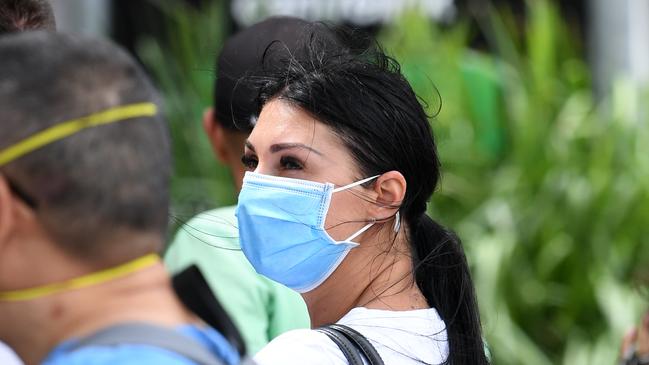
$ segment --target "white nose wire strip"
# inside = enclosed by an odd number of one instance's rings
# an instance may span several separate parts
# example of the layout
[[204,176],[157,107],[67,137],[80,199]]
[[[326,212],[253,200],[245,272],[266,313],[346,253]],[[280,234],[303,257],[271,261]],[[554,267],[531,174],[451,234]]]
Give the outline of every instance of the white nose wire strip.
[[[349,184],[332,190],[332,193],[334,193],[349,189],[363,184],[376,178],[381,175],[374,175],[376,176],[369,177],[365,179]],[[366,231],[375,224],[375,222],[371,222],[349,237],[343,242],[349,242],[356,238],[360,235]]]
[[332,192],[334,193],[352,188],[363,184],[374,179],[375,179],[381,175],[376,175],[353,183],[337,188],[333,189]]

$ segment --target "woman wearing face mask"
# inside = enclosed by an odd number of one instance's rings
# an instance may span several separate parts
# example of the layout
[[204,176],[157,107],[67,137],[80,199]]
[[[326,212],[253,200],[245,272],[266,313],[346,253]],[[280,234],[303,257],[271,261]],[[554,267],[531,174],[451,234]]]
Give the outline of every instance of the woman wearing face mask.
[[[375,348],[385,364],[487,364],[481,334],[480,321],[472,281],[460,241],[454,234],[432,220],[426,213],[426,205],[440,179],[440,164],[427,116],[409,84],[401,74],[397,63],[375,48],[350,52],[351,47],[334,50],[326,46],[333,35],[348,45],[350,40],[315,23],[307,37],[305,58],[288,60],[281,68],[263,74],[260,96],[262,108],[256,125],[246,144],[243,162],[250,170],[245,177],[237,211],[242,249],[258,272],[301,293],[308,306],[313,329],[335,322],[358,332]],[[261,364],[341,364],[354,363],[343,352],[330,331],[296,330],[277,337],[255,359]]]

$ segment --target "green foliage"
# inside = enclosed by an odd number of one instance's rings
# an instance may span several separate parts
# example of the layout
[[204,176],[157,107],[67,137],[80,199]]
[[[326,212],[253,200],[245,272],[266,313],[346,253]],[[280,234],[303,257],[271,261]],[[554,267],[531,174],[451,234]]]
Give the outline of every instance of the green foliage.
[[138,54],[152,74],[162,92],[173,139],[175,173],[172,182],[172,198],[174,217],[182,221],[196,213],[210,207],[232,204],[235,200],[231,178],[226,168],[217,162],[202,127],[203,110],[212,105],[212,92],[215,75],[215,59],[222,45],[227,22],[224,13],[224,5],[220,2],[211,2],[201,8],[195,8],[178,1],[168,2],[153,2],[165,15],[165,34],[143,39],[138,43]]
[[[486,334],[495,364],[613,364],[623,330],[635,322],[646,303],[633,285],[636,276],[648,274],[649,243],[649,154],[641,150],[649,141],[649,129],[640,118],[649,99],[622,80],[611,87],[610,96],[596,101],[591,93],[590,72],[569,29],[550,1],[529,1],[529,18],[522,32],[514,27],[513,17],[506,9],[492,10],[489,17],[480,21],[495,52],[490,54],[473,51],[467,45],[471,29],[462,22],[442,31],[415,13],[408,14],[380,34],[382,45],[402,63],[403,71],[433,116],[444,101],[440,111],[432,120],[444,166],[443,184],[430,205],[431,216],[456,230],[463,239],[473,268]],[[222,8],[217,4],[199,11],[178,5],[163,8],[169,16],[167,43],[149,39],[142,42],[139,53],[162,88],[171,122],[176,158],[173,198],[175,212],[193,213],[207,205],[224,205],[233,201],[230,179],[223,168],[217,166],[201,128],[201,111],[211,104],[214,59],[223,37]]]
[[491,55],[468,50],[464,25],[442,32],[413,12],[383,32],[382,44],[402,62],[404,72],[423,100],[437,100],[437,92],[422,80],[432,79],[442,97],[444,106],[433,122],[445,171],[442,187],[431,203],[431,215],[458,231],[465,243],[473,268],[488,341],[496,364],[614,364],[623,329],[632,325],[645,304],[632,285],[636,274],[641,273],[649,260],[649,179],[649,160],[641,148],[649,142],[649,129],[628,111],[636,110],[640,94],[622,81],[607,99],[596,103],[590,90],[589,71],[554,6],[545,1],[528,2],[530,15],[521,41],[507,28],[506,11],[492,12],[487,31],[497,54]]

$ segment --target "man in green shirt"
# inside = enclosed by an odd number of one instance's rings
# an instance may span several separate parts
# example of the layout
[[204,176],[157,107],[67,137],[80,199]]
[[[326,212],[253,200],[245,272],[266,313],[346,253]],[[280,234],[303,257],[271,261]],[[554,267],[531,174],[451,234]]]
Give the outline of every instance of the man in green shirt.
[[[308,328],[310,323],[306,307],[301,297],[295,292],[256,273],[240,249],[234,205],[205,212],[193,218],[180,229],[165,256],[166,265],[173,273],[195,263],[200,267],[214,292],[241,332],[251,355],[255,353],[273,338],[289,329]],[[281,42],[288,52],[298,44],[304,21],[286,17],[275,17],[254,25],[236,34],[227,41],[218,59],[214,106],[205,111],[203,124],[217,158],[230,168],[236,188],[240,190],[245,170],[241,162],[245,141],[254,125],[256,112],[256,91],[246,86],[243,79],[262,67],[263,53],[272,42]],[[273,61],[266,59],[265,64]]]

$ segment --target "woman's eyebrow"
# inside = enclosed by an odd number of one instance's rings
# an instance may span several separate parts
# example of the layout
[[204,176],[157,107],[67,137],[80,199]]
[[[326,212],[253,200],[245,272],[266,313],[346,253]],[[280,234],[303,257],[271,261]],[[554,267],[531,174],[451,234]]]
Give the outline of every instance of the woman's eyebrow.
[[[323,156],[323,154],[317,150],[307,145],[299,143],[281,143],[277,144],[273,144],[270,148],[271,153],[275,153],[283,150],[296,148],[307,149],[313,152],[318,155]],[[254,148],[253,150],[249,145],[249,149],[250,147],[254,152]]]

